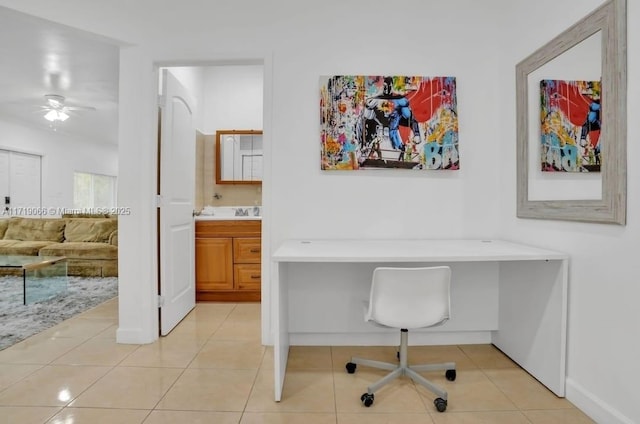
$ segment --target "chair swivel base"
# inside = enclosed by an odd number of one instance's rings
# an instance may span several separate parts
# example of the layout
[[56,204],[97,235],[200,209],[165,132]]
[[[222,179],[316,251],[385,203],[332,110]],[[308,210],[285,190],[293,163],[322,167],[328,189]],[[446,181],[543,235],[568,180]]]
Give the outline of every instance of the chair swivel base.
[[352,357],[350,362],[346,363],[346,371],[351,374],[354,373],[358,364],[379,369],[388,370],[392,372],[367,387],[367,393],[362,394],[361,399],[362,403],[367,407],[372,405],[375,398],[374,393],[383,386],[395,379],[403,375],[410,377],[413,381],[421,385],[438,396],[434,401],[434,405],[439,412],[443,412],[447,409],[448,397],[447,392],[420,375],[418,372],[445,370],[445,377],[450,381],[455,381],[456,377],[456,366],[454,362],[441,363],[435,364],[413,365],[409,366],[407,363],[407,331],[401,332],[401,343],[399,351],[400,364],[395,364],[355,357]]

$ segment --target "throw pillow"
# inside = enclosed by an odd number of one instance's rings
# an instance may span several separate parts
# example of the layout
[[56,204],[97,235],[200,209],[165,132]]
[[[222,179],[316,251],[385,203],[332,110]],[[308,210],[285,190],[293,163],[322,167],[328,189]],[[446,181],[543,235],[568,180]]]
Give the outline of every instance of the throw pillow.
[[67,220],[67,224],[64,231],[64,238],[66,242],[97,242],[108,243],[110,234],[117,228],[117,220],[113,219],[85,218],[71,218]]
[[65,225],[65,221],[61,219],[18,218],[13,218],[9,220],[8,227],[4,235],[4,240],[37,241],[43,241],[62,242]]

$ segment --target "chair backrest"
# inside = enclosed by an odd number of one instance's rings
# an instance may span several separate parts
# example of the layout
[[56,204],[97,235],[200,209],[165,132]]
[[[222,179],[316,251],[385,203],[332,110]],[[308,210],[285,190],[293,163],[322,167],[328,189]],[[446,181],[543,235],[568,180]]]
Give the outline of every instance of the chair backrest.
[[439,325],[447,321],[450,315],[450,289],[451,269],[447,266],[402,268],[392,267],[377,267],[373,273],[367,319],[382,325],[397,328],[407,329],[429,327]]

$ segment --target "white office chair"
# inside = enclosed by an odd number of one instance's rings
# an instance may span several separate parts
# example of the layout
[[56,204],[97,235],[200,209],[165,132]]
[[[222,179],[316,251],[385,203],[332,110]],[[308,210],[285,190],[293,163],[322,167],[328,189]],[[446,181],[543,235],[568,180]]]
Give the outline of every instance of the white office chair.
[[435,364],[415,365],[409,366],[407,358],[408,330],[441,325],[450,318],[450,287],[451,269],[447,266],[409,268],[379,267],[374,270],[370,294],[370,299],[364,320],[383,326],[401,329],[400,345],[398,354],[399,364],[388,363],[354,357],[345,365],[349,374],[354,373],[357,364],[392,371],[384,377],[371,385],[361,397],[363,404],[368,407],[373,404],[375,391],[399,376],[406,375],[437,395],[434,404],[438,411],[445,412],[447,405],[447,392],[438,387],[417,373],[421,371],[433,371],[444,370],[446,378],[450,381],[454,381],[456,377],[455,362]]

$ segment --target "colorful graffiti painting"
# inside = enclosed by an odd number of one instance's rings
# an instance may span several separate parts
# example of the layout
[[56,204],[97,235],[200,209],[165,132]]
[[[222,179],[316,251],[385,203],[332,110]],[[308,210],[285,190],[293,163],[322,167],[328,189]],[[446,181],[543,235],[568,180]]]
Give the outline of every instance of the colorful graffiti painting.
[[574,81],[552,80],[541,80],[540,86],[541,96],[541,170],[545,172],[599,172],[602,161],[600,135],[602,111],[600,102],[601,86],[601,81]]
[[321,146],[321,170],[350,170],[380,168],[390,168],[432,170],[459,170],[460,162],[458,144],[458,124],[456,90],[456,81],[453,77],[391,76],[326,76],[320,78]]

